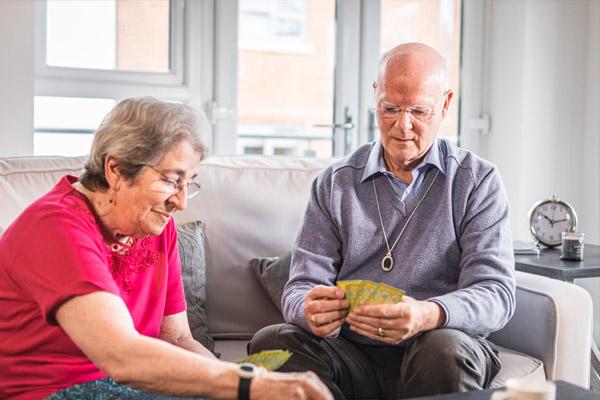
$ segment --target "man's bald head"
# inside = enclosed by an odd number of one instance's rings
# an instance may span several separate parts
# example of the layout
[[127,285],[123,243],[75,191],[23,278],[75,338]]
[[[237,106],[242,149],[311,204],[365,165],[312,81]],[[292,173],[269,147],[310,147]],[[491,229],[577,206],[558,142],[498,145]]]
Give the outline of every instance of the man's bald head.
[[408,182],[412,181],[412,170],[420,163],[435,141],[442,121],[446,117],[453,94],[448,85],[446,61],[439,53],[429,46],[419,43],[407,43],[396,46],[382,57],[378,77],[375,87],[374,105],[376,109],[381,142],[384,149],[384,160],[394,175]]
[[422,43],[404,43],[393,48],[382,56],[379,66],[378,79],[375,85],[379,88],[395,77],[406,77],[416,82],[421,82],[429,85],[438,83],[442,91],[448,89],[448,76],[446,60],[434,49]]

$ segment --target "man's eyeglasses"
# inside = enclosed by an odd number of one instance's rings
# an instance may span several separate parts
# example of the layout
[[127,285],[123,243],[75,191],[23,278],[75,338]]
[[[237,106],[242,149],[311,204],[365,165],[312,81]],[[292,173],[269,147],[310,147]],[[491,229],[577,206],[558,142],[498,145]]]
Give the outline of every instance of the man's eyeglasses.
[[[409,107],[403,108],[391,103],[381,102],[374,110],[378,113],[380,117],[385,118],[395,118],[393,119],[399,118],[401,112],[406,112],[410,116],[411,120],[417,120],[423,122],[429,122],[436,113],[431,108],[419,107]],[[439,98],[443,98],[449,93],[446,90]]]
[[379,113],[382,118],[393,118],[395,119],[399,117],[401,112],[407,112],[411,119],[416,120],[423,122],[428,122],[435,114],[433,110],[425,108],[417,107],[408,107],[404,108],[391,104],[384,103],[375,108],[375,111]]
[[163,185],[163,192],[172,195],[177,194],[185,188],[187,189],[187,198],[189,199],[195,196],[200,192],[201,186],[198,182],[194,180],[186,182],[184,182],[180,177],[175,180],[171,179],[162,172],[151,165],[147,164],[143,164],[157,173],[161,176],[161,181]]

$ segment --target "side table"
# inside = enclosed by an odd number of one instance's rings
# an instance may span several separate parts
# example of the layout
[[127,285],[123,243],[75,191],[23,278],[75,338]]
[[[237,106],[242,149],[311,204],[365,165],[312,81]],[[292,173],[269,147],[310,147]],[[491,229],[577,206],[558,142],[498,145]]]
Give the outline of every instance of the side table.
[[565,261],[560,259],[561,250],[554,248],[542,249],[539,255],[515,255],[515,266],[516,270],[548,277],[573,283],[574,279],[600,277],[600,246],[584,244],[584,261]]
[[[600,277],[600,246],[585,244],[584,249],[584,261],[565,261],[560,259],[561,252],[560,248],[548,248],[542,249],[539,255],[515,255],[515,269],[521,271],[573,283],[575,279]],[[593,390],[600,392],[600,353],[596,345],[592,340],[591,358],[590,385]]]
[[[600,400],[600,393],[591,391],[564,381],[559,380],[555,382],[557,390],[556,395],[556,400]],[[418,400],[489,400],[494,391],[492,388],[487,390],[457,393],[434,396],[420,397]],[[408,399],[411,400],[416,400],[418,398]]]

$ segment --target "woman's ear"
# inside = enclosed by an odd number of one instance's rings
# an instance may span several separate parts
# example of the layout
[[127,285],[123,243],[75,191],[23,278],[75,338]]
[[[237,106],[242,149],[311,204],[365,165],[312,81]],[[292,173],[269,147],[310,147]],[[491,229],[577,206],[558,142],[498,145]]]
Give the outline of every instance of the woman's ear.
[[119,168],[118,162],[111,156],[107,156],[105,160],[104,167],[105,177],[110,189],[117,191],[120,189],[120,185],[123,178],[120,173]]

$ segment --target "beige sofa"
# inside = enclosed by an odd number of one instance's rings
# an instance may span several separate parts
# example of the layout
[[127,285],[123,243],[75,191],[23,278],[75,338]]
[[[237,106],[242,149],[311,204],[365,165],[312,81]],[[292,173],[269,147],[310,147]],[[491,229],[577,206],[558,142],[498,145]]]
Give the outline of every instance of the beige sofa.
[[[305,207],[312,179],[332,160],[269,157],[229,156],[225,157],[210,157],[202,163],[198,176],[203,188],[200,194],[191,200],[187,209],[177,216],[178,221],[202,220],[206,225],[207,249],[207,300],[209,332],[217,341],[217,350],[228,360],[236,360],[245,355],[245,344],[252,334],[265,325],[281,322],[282,317],[258,282],[249,266],[249,260],[255,257],[277,256],[290,248]],[[493,384],[499,387],[508,377],[521,376],[564,380],[589,388],[590,344],[592,325],[592,305],[590,295],[578,286],[523,273],[517,273],[517,307],[515,316],[503,330],[490,337],[501,349],[502,371]],[[50,189],[65,174],[79,175],[85,158],[50,157],[0,158],[0,234],[27,205]]]

